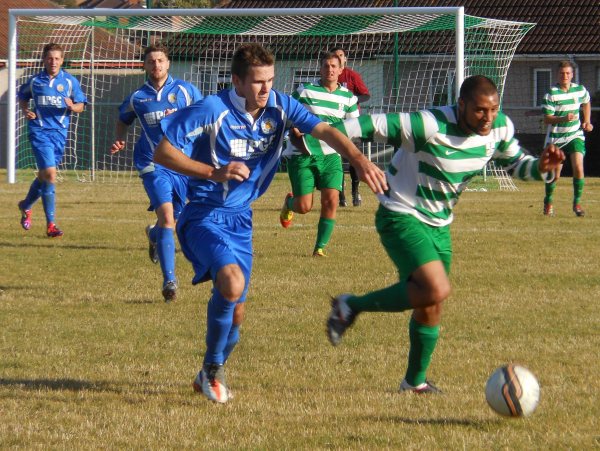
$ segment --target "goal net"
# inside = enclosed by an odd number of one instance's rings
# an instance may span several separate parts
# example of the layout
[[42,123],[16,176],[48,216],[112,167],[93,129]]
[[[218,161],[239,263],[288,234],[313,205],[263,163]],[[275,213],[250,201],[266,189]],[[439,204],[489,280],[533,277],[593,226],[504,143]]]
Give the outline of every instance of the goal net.
[[[517,46],[533,24],[504,21],[464,15],[462,8],[360,8],[355,9],[296,9],[244,10],[222,9],[158,10],[11,10],[11,42],[9,102],[7,159],[11,181],[16,171],[35,170],[35,163],[27,137],[26,121],[14,104],[15,89],[42,68],[41,57],[42,47],[49,42],[59,43],[65,50],[64,69],[79,79],[89,102],[84,113],[73,116],[64,160],[59,169],[62,174],[73,174],[80,181],[123,182],[138,180],[132,161],[133,146],[139,135],[139,126],[131,125],[125,150],[111,156],[108,151],[114,139],[118,107],[125,97],[145,82],[141,58],[145,45],[162,44],[170,49],[170,75],[195,83],[205,96],[230,85],[230,59],[236,47],[245,42],[258,42],[269,48],[276,56],[274,88],[291,94],[300,82],[319,78],[318,57],[320,52],[336,47],[344,48],[348,57],[348,66],[360,73],[371,93],[370,99],[361,105],[361,113],[404,112],[454,103],[460,83],[468,75],[483,74],[496,81],[501,95],[508,68]],[[395,150],[382,144],[369,144],[362,149],[372,160],[384,167]]]

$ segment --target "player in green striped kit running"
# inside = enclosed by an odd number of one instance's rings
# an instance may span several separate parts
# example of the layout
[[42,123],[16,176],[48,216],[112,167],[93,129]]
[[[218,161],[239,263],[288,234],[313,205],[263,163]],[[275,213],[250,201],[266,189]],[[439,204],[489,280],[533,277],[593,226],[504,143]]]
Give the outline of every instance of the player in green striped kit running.
[[449,276],[452,257],[452,248],[449,226],[453,219],[452,211],[468,181],[478,174],[492,158],[515,176],[525,179],[544,179],[564,161],[564,153],[552,143],[546,147],[539,159],[526,154],[514,138],[514,127],[510,119],[499,111],[499,96],[495,83],[483,76],[471,76],[462,83],[458,105],[430,109],[413,113],[393,113],[362,116],[342,123],[340,128],[352,139],[359,138],[386,142],[400,148],[394,155],[386,173],[389,190],[379,196],[380,203],[375,222],[382,244],[399,271],[399,282],[389,287],[360,296],[342,294],[332,300],[332,309],[327,321],[328,338],[333,345],[339,345],[343,335],[361,312],[398,312],[413,310],[409,326],[410,347],[407,370],[399,390],[420,393],[436,393],[441,391],[427,380],[426,374],[439,334],[443,302],[448,298],[451,290]]
[[[335,226],[336,214],[343,178],[343,170],[341,157],[335,150],[325,143],[309,135],[301,136],[292,129],[290,133],[292,148],[285,154],[292,157],[288,159],[288,172],[292,187],[292,192],[286,196],[280,215],[280,224],[287,229],[291,224],[294,212],[304,214],[309,212],[313,205],[313,194],[315,187],[321,191],[321,210],[313,256],[318,257],[325,257],[325,247],[329,242]],[[359,116],[358,99],[349,90],[338,83],[338,78],[343,70],[340,58],[334,51],[321,54],[320,63],[320,80],[301,84],[292,96],[300,102],[311,112],[327,123],[331,124]]]
[[[574,71],[573,63],[569,61],[563,61],[559,63],[558,74],[558,83],[545,95],[542,106],[544,117],[544,121],[548,126],[547,142],[554,144],[561,148],[570,159],[573,172],[573,210],[576,215],[581,217],[586,214],[580,204],[584,186],[584,170],[585,140],[584,131],[589,132],[593,131],[593,126],[590,122],[591,112],[590,95],[584,86],[572,82]],[[557,171],[556,178],[545,186],[544,215],[554,216],[553,195],[562,168],[562,164]],[[579,114],[581,108],[583,115],[581,122]]]

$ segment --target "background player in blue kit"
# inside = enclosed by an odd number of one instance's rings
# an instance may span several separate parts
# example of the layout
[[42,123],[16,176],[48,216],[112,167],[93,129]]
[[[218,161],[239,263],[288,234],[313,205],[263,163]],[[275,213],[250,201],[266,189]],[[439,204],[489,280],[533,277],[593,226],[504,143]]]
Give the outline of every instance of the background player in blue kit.
[[231,69],[233,88],[224,90],[166,118],[161,123],[165,136],[155,151],[155,161],[189,176],[189,200],[178,222],[177,231],[183,252],[193,265],[195,273],[193,284],[212,279],[213,291],[207,309],[206,351],[203,365],[194,382],[194,389],[215,402],[226,402],[231,397],[225,381],[223,366],[239,339],[239,328],[243,318],[253,259],[251,203],[264,193],[277,170],[286,132],[292,127],[326,142],[350,161],[356,168],[358,173],[374,192],[381,193],[387,188],[383,171],[368,161],[344,135],[310,113],[298,102],[287,95],[272,90],[274,75],[274,56],[258,44],[244,44],[234,52]]
[[[21,226],[26,230],[31,229],[32,206],[41,196],[46,217],[47,237],[60,237],[64,233],[55,225],[55,186],[58,166],[62,160],[69,126],[71,113],[83,113],[87,100],[76,78],[61,69],[64,59],[64,52],[60,44],[50,43],[43,47],[42,58],[44,69],[21,86],[18,93],[19,105],[28,122],[29,138],[38,168],[37,178],[33,181],[25,198],[17,204],[21,212]],[[34,103],[30,109],[30,101]]]
[[153,162],[154,149],[164,135],[159,122],[166,116],[180,108],[191,105],[202,98],[200,91],[192,84],[169,76],[170,61],[167,48],[160,46],[150,46],[144,50],[144,67],[147,77],[146,83],[126,98],[119,109],[119,118],[116,125],[116,138],[110,150],[112,155],[124,148],[128,128],[137,117],[142,127],[142,133],[134,148],[134,163],[138,171],[150,201],[150,209],[155,211],[157,218],[156,226],[147,226],[146,231],[149,242],[149,258],[155,263],[159,262],[163,275],[163,284],[162,293],[166,302],[176,299],[177,281],[175,273],[175,242],[174,235],[175,223],[186,201],[187,177],[163,167]]

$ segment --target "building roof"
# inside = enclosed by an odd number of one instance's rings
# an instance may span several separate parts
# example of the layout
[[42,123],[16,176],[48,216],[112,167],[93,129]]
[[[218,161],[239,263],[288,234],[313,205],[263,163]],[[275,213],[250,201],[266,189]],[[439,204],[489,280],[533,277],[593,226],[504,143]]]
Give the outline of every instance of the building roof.
[[58,5],[48,0],[0,0],[0,59],[6,59],[8,56],[8,10],[11,9],[56,9],[60,7]]
[[571,0],[567,2],[563,0],[425,0],[222,0],[218,7],[223,8],[297,8],[312,7],[329,8],[384,7],[399,6],[403,7],[464,6],[466,14],[473,16],[532,23],[538,24],[524,37],[516,52],[522,54],[600,54],[600,39],[597,34],[600,27],[600,5],[597,0]]
[[141,0],[85,0],[79,4],[79,8],[84,8],[88,9],[97,8],[125,9],[135,9],[144,8],[145,1],[143,4]]
[[[474,16],[534,23],[538,24],[524,37],[517,50],[517,54],[600,54],[600,39],[597,34],[600,27],[600,7],[597,0],[572,0],[568,2],[561,0],[497,0],[493,1],[487,0],[220,0],[218,8],[296,8],[309,7],[316,8],[389,7],[394,5],[411,7],[434,6],[464,6],[466,14]],[[0,0],[0,12],[13,8],[47,8],[51,9],[60,7],[49,0]],[[0,59],[7,59],[8,13],[0,13]],[[96,2],[114,2],[116,7],[135,7],[136,0],[86,0],[90,6],[101,6]]]
[[[8,9],[64,9],[59,5],[49,0],[0,0],[0,60],[6,60],[8,57]],[[84,3],[89,3],[91,8],[95,7],[114,8],[142,8],[141,0],[88,0]],[[111,51],[106,49],[104,57],[110,58]],[[84,7],[82,2],[81,6]]]

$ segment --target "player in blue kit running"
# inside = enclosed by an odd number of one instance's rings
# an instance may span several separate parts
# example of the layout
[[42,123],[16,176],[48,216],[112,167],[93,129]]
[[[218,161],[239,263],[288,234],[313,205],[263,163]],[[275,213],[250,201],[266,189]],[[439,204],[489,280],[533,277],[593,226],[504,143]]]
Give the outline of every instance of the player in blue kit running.
[[154,210],[157,217],[156,226],[147,226],[146,231],[149,242],[149,255],[154,264],[159,262],[163,275],[162,293],[166,303],[176,299],[177,283],[175,272],[175,244],[174,231],[176,221],[186,201],[187,177],[163,167],[153,162],[154,149],[164,135],[159,123],[166,116],[181,108],[188,106],[202,99],[200,91],[192,84],[176,79],[169,75],[170,62],[167,48],[160,46],[150,46],[144,50],[144,67],[147,77],[146,83],[126,98],[119,108],[119,116],[116,126],[116,138],[110,150],[111,154],[118,152],[124,148],[128,128],[138,117],[143,131],[134,148],[134,163],[138,171],[150,201],[150,210]]
[[[55,225],[55,186],[58,166],[63,158],[71,113],[83,113],[87,100],[76,78],[61,69],[64,59],[64,52],[60,44],[50,43],[43,47],[42,58],[44,69],[20,87],[18,95],[20,109],[28,121],[29,138],[38,168],[37,178],[33,181],[25,198],[17,204],[21,214],[21,225],[25,231],[31,229],[32,206],[41,196],[46,218],[48,237],[61,237],[64,233]],[[34,103],[30,109],[30,101]]]
[[213,401],[224,403],[230,398],[223,367],[239,338],[239,329],[243,319],[253,259],[251,203],[264,193],[277,170],[282,151],[284,137],[292,126],[329,144],[352,163],[360,176],[374,192],[381,193],[387,188],[384,173],[365,158],[345,136],[312,114],[290,96],[272,90],[274,75],[274,56],[259,44],[244,44],[234,52],[231,69],[233,88],[224,90],[166,118],[161,123],[165,136],[155,151],[154,161],[189,176],[189,200],[177,224],[177,232],[184,254],[192,263],[195,273],[192,284],[212,279],[213,289],[207,308],[206,351],[202,368],[194,382],[194,389]]

